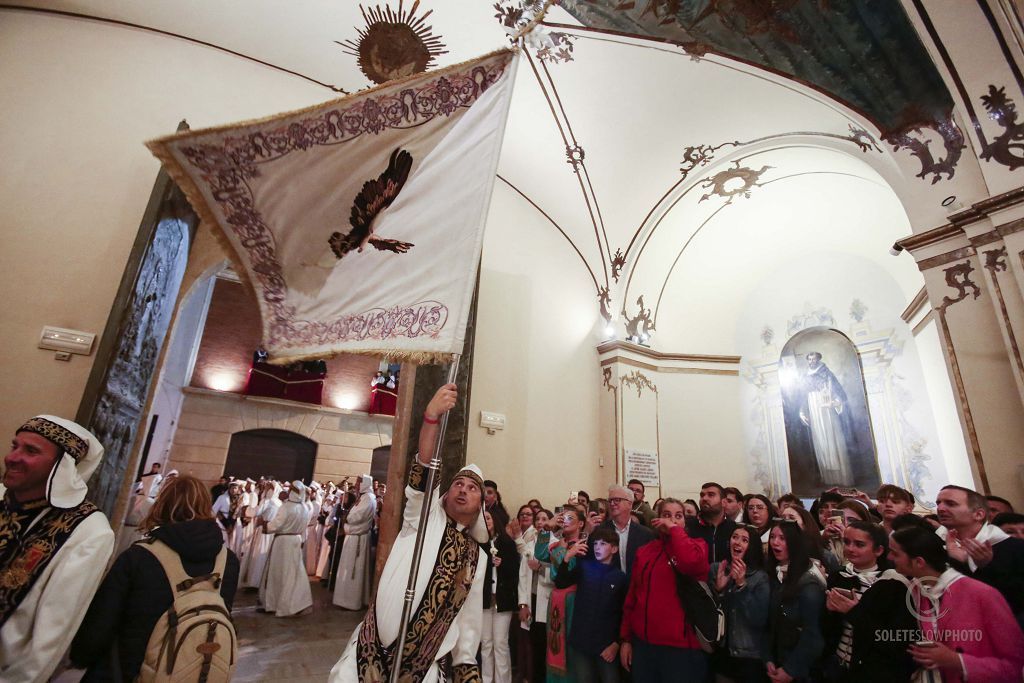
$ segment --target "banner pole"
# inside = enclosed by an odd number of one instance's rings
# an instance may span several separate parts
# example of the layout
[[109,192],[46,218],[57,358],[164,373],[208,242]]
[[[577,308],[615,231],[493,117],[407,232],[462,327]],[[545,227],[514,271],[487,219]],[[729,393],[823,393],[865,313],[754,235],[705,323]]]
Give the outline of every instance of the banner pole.
[[[423,498],[417,533],[399,628],[399,635],[391,666],[390,679],[391,683],[398,683],[406,637],[406,633],[412,611],[416,584],[430,508],[441,465],[441,452],[448,423],[450,409],[441,416],[433,457],[427,465],[426,489]],[[452,354],[446,383],[455,383],[461,359],[460,354]]]

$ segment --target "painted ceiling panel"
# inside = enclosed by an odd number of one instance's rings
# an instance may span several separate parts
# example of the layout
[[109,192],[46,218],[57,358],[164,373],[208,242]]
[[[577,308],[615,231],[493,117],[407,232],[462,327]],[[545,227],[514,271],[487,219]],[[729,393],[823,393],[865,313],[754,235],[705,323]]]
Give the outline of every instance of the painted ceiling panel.
[[820,89],[862,113],[877,125],[885,137],[919,125],[937,126],[948,119],[954,104],[941,78],[900,4],[892,0],[562,0],[561,6],[587,27],[670,41],[681,45],[692,54],[711,52],[757,65]]

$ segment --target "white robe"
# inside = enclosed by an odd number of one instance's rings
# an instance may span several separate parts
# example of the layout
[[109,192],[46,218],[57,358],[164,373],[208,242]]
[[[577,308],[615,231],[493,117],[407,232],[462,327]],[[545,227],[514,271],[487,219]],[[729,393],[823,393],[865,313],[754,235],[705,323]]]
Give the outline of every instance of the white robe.
[[344,525],[345,536],[339,561],[339,566],[332,603],[336,605],[351,610],[360,610],[369,603],[372,574],[370,544],[370,533],[374,523],[376,508],[375,499],[370,495],[363,494],[358,501],[349,512]]
[[295,615],[312,606],[312,598],[309,578],[305,571],[302,538],[307,522],[308,512],[305,504],[288,501],[283,504],[268,526],[267,531],[273,538],[259,592],[259,599],[265,610],[281,617]]
[[[240,586],[244,588],[258,588],[261,582],[268,553],[274,536],[265,532],[261,527],[253,536],[249,551],[241,561],[240,572]],[[268,523],[274,518],[282,503],[275,497],[271,497],[262,501],[256,518]]]
[[114,548],[115,538],[106,518],[101,512],[95,512],[80,523],[0,630],[0,680],[4,683],[33,683],[47,681],[69,646],[103,577],[107,563]]
[[[378,633],[382,645],[388,647],[396,642],[422,505],[423,493],[407,486],[405,491],[407,499],[403,517],[403,527],[395,541],[378,585],[375,605]],[[437,650],[435,662],[427,671],[421,683],[435,683],[439,679],[437,662],[451,652],[454,664],[475,664],[480,643],[483,608],[483,584],[487,557],[481,550],[471,590]],[[414,613],[434,572],[434,563],[448,519],[439,498],[435,493],[428,519],[421,561],[413,599]],[[362,627],[361,622],[352,635],[342,656],[331,671],[328,683],[358,683],[357,652],[357,640]]]
[[319,556],[321,538],[322,525],[318,522],[320,506],[318,501],[316,499],[307,501],[306,505],[309,516],[307,523],[304,545],[305,553],[305,565],[307,574],[312,576],[316,574],[316,567]]

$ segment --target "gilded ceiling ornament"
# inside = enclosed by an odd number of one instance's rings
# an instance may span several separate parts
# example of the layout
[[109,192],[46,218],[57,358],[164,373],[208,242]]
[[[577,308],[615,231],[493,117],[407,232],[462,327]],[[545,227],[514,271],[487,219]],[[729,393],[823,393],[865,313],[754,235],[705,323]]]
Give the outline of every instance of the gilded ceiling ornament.
[[1005,87],[997,88],[993,85],[989,85],[988,94],[980,97],[991,118],[1003,128],[1003,132],[993,139],[992,143],[984,145],[980,158],[987,161],[995,161],[1013,170],[1024,165],[1024,124],[1019,123],[1015,105],[1005,92]]
[[379,6],[367,9],[359,5],[366,24],[365,28],[356,27],[359,36],[358,40],[335,41],[346,53],[357,57],[360,69],[373,82],[379,84],[425,71],[433,65],[437,56],[448,52],[438,36],[432,34],[433,28],[425,23],[433,10],[428,11],[420,17],[415,16],[420,0],[415,0],[410,10],[406,11],[403,6],[403,0],[399,0],[398,10]]
[[578,173],[579,165],[585,160],[585,152],[582,147],[577,144],[573,145],[566,145],[566,151],[567,163],[571,165],[574,173]]
[[610,310],[611,302],[610,292],[608,287],[600,287],[598,290],[598,297],[601,315],[606,322],[610,322],[612,318]]
[[[921,163],[922,169],[915,177],[925,178],[930,174],[932,184],[938,183],[944,173],[947,179],[951,179],[955,172],[955,168],[965,147],[964,136],[950,117],[936,125],[914,125],[886,137],[885,141],[892,145],[895,152],[905,148]],[[924,128],[935,130],[943,140],[945,156],[939,159],[935,159],[928,141],[921,133]]]
[[612,275],[615,281],[618,283],[621,272],[626,260],[620,247],[616,252],[610,263],[612,270]]
[[726,204],[731,204],[733,198],[741,195],[748,199],[753,188],[761,186],[759,179],[765,172],[773,167],[765,164],[758,170],[740,166],[737,160],[734,168],[727,169],[701,181],[703,188],[711,188],[709,193],[703,195],[699,201],[709,199],[713,194],[726,199]]
[[652,313],[650,308],[645,308],[643,294],[636,300],[640,310],[636,316],[630,317],[623,306],[622,315],[625,321],[626,333],[626,337],[635,340],[641,340],[646,341],[655,329]]
[[[527,36],[527,43],[534,48],[536,55],[541,61],[553,63],[573,61],[573,52],[576,36],[549,30],[538,24]],[[545,0],[521,0],[517,3],[505,4],[498,2],[492,6],[496,12],[494,16],[513,40],[518,31],[532,22],[537,15],[544,10]]]
[[970,274],[974,269],[969,260],[944,269],[946,284],[958,291],[955,297],[944,296],[939,309],[943,311],[950,306],[966,299],[973,295],[974,300],[981,296],[981,289],[972,281]]

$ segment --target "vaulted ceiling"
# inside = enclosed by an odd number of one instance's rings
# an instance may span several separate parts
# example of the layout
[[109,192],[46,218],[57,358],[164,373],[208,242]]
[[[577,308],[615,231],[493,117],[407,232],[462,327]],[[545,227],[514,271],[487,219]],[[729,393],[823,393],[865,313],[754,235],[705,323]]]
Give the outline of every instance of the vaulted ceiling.
[[[565,0],[547,13],[541,34],[522,59],[496,188],[528,206],[546,228],[560,233],[566,267],[594,286],[594,313],[634,315],[639,295],[657,318],[663,343],[723,347],[730,334],[696,338],[671,319],[692,288],[714,287],[715,305],[694,302],[693,314],[708,319],[738,314],[747,295],[781,257],[821,250],[851,253],[874,261],[894,278],[909,302],[922,283],[911,259],[891,259],[886,249],[911,231],[904,210],[879,170],[893,166],[892,147],[882,138],[906,125],[948,116],[950,99],[904,16],[897,3],[866,0],[825,3],[815,0],[769,0],[776,13],[764,13],[762,0]],[[199,0],[156,3],[131,0],[31,0],[20,3],[41,10],[76,14],[154,33],[154,38],[201,42],[211,49],[227,50],[322,85],[325,99],[373,85],[355,53],[377,16],[403,19],[424,38],[431,66],[457,63],[508,44],[507,24],[522,24],[543,1],[428,0],[357,3],[351,1]],[[374,60],[387,62],[395,37],[380,42]]]

